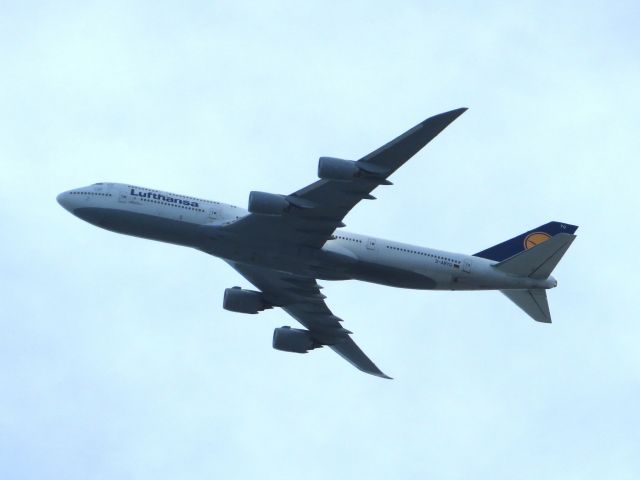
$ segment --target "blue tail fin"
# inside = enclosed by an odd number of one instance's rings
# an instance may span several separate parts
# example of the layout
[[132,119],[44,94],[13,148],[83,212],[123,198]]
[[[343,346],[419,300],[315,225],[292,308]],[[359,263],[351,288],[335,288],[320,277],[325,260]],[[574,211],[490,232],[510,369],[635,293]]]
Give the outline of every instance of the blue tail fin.
[[474,256],[480,257],[496,261],[503,261],[548,239],[559,233],[563,233],[574,234],[578,227],[570,224],[553,221],[521,234],[511,239],[482,251],[474,254]]

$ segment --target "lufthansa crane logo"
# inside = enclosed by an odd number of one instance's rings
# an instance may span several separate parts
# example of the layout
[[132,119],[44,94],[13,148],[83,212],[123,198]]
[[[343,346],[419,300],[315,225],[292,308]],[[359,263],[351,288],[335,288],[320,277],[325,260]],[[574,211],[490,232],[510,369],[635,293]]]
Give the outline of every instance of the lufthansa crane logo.
[[525,251],[551,238],[551,236],[543,232],[534,232],[526,236],[524,240],[524,245]]

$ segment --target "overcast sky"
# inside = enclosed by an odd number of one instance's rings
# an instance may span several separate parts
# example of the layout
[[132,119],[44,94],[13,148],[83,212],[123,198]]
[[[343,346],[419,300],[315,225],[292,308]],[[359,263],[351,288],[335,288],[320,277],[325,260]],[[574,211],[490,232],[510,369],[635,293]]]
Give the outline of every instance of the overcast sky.
[[[345,2],[233,1],[136,2],[25,1],[0,3],[0,227],[2,246],[0,278],[0,479],[402,478],[479,479],[637,479],[640,475],[640,336],[637,271],[640,74],[639,2]],[[78,220],[54,202],[58,192],[100,181],[126,182],[245,206],[250,189],[286,194],[314,181],[319,155],[357,159],[430,115],[462,106],[471,108],[391,178],[396,185],[377,189],[378,201],[360,204],[345,220],[351,231],[470,254],[553,219],[580,225],[577,240],[554,273],[560,284],[549,296],[554,324],[538,325],[497,292],[428,292],[393,289],[359,282],[324,283],[329,304],[370,357],[395,380],[387,381],[360,373],[327,348],[300,356],[271,349],[272,328],[296,323],[279,310],[248,317],[221,309],[224,288],[249,285],[223,262],[194,250],[113,234]]]

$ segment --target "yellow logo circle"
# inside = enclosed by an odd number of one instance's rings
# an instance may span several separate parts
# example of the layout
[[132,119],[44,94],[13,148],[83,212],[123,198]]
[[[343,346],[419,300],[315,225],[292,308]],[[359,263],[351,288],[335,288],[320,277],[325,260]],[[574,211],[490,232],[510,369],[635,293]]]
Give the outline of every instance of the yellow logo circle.
[[551,236],[543,232],[535,232],[526,236],[524,240],[524,245],[525,251],[551,238]]

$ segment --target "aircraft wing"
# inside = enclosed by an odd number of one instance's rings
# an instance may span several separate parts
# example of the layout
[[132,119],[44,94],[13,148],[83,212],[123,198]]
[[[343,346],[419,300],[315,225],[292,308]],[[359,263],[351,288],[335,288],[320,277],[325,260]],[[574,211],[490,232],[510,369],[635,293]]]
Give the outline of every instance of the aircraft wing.
[[322,287],[318,285],[315,279],[233,262],[228,262],[233,268],[262,292],[266,301],[276,306],[280,307],[310,331],[315,341],[323,345],[327,345],[346,360],[360,370],[373,375],[389,379],[363,352],[350,337],[351,332],[343,328],[341,324],[342,320],[331,312],[324,301],[325,296],[319,291]]
[[264,215],[250,214],[224,227],[227,231],[244,235],[259,235],[262,241],[286,242],[318,249],[330,238],[336,228],[345,226],[342,221],[348,212],[359,202],[364,199],[375,199],[370,193],[379,185],[391,185],[387,178],[435,137],[467,109],[460,108],[430,117],[393,140],[355,162],[360,174],[347,180],[335,180],[321,179],[283,198],[293,207],[283,215]]

